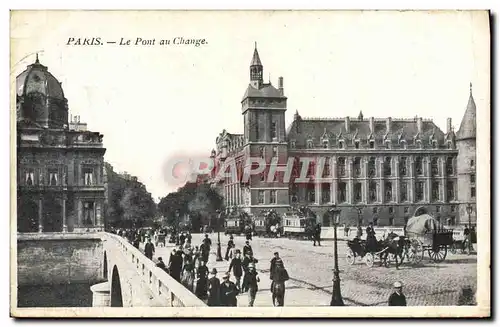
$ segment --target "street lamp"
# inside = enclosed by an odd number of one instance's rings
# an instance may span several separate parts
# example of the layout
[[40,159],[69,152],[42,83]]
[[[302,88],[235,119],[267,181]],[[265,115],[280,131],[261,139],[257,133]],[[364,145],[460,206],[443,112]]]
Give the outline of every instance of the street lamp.
[[472,205],[469,203],[466,208],[468,215],[469,234],[467,235],[468,239],[469,237],[468,248],[470,254],[472,251],[472,235],[471,220],[471,216],[473,209]]
[[338,265],[337,237],[337,227],[340,221],[340,216],[341,210],[334,205],[329,211],[331,219],[333,220],[334,234],[334,272],[333,283],[332,296],[330,306],[344,306],[344,305],[341,293],[339,272]]
[[218,262],[223,261],[222,255],[221,252],[220,232],[220,225],[222,214],[223,213],[219,210],[217,210],[218,215],[217,222],[218,240],[217,246],[216,261]]
[[180,230],[179,232],[180,226],[180,218],[179,220],[180,215],[179,210],[176,210],[176,220],[177,224],[176,229],[176,244],[177,246],[181,245],[180,242]]

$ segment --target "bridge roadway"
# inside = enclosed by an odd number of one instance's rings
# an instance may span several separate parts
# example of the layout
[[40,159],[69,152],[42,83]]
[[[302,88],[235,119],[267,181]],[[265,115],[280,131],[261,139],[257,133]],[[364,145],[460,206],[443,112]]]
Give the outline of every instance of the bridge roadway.
[[[475,255],[453,254],[448,253],[446,260],[440,263],[434,263],[429,260],[427,254],[419,267],[405,264],[397,271],[393,264],[390,268],[378,266],[377,261],[371,269],[359,260],[352,266],[345,261],[346,245],[345,240],[339,240],[339,265],[342,294],[346,305],[361,306],[385,306],[392,291],[392,284],[396,281],[401,281],[404,286],[403,290],[406,295],[408,304],[412,306],[433,305],[457,305],[463,287],[470,286],[475,293],[477,282],[477,267]],[[313,247],[312,242],[284,239],[273,239],[254,237],[251,243],[255,256],[259,261],[256,266],[260,277],[259,289],[254,306],[272,306],[269,275],[270,261],[275,251],[279,252],[289,273],[291,280],[286,283],[285,306],[329,306],[331,296],[333,271],[333,241],[323,241],[321,247]],[[209,234],[212,241],[212,247],[208,265],[209,269],[217,268],[219,279],[229,266],[229,261],[216,262],[217,233]],[[160,255],[167,264],[173,245],[167,243],[167,247],[157,247],[154,258],[155,262]],[[248,294],[239,294],[238,299],[238,306],[248,306]],[[246,238],[235,235],[236,248],[242,249]],[[224,257],[229,237],[221,234],[222,253]],[[199,245],[204,234],[193,234],[192,245]]]

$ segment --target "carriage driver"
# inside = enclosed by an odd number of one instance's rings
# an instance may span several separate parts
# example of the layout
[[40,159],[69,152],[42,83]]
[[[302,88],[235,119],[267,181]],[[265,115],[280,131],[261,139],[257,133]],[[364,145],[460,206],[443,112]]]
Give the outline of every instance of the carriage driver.
[[366,245],[367,249],[375,249],[377,245],[377,240],[375,234],[375,232],[373,226],[373,222],[370,222],[368,227],[366,229]]

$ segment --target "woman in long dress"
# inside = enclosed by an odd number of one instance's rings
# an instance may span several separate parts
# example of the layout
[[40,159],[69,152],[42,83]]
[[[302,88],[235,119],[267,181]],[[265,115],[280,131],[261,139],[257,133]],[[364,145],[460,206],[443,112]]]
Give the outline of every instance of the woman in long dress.
[[194,268],[194,263],[193,259],[192,252],[193,251],[189,250],[185,253],[184,258],[184,264],[182,276],[182,285],[192,292],[194,291],[194,277],[195,273]]

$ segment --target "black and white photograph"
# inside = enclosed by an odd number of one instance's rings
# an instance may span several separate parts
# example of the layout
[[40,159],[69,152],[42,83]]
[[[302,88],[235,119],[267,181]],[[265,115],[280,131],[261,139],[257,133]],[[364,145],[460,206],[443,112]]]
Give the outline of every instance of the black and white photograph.
[[10,14],[11,164],[11,317],[490,317],[490,14],[486,10],[432,11],[89,11],[12,10]]

